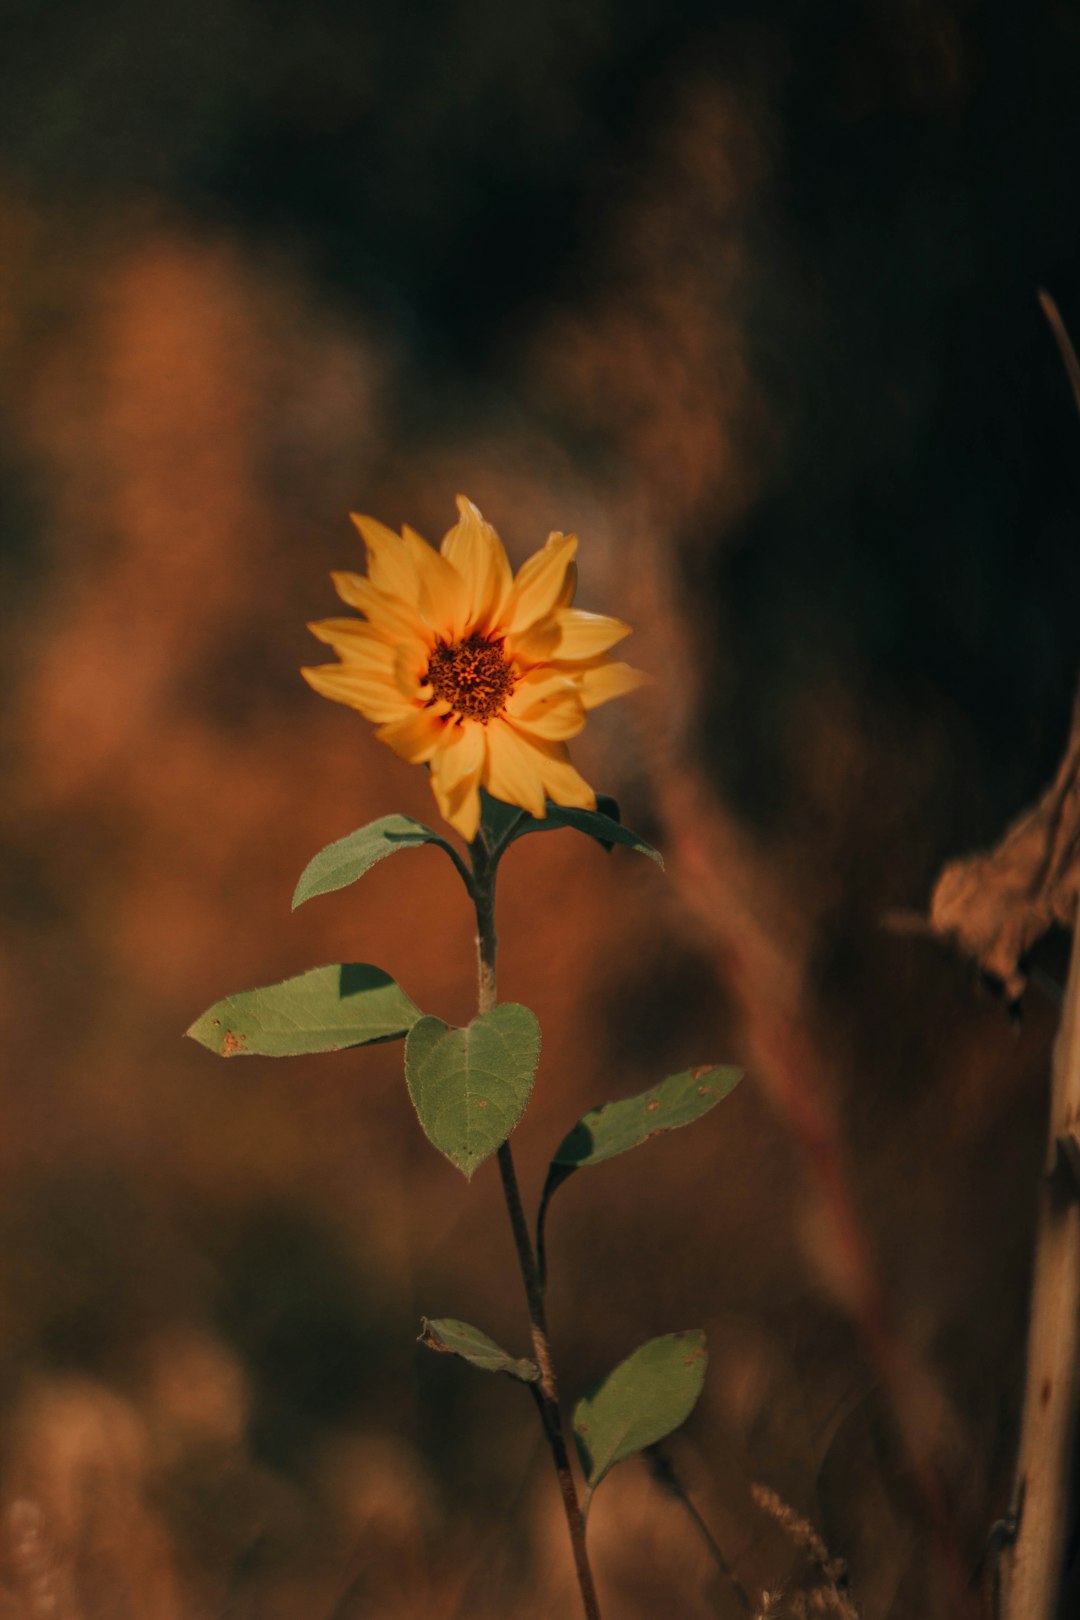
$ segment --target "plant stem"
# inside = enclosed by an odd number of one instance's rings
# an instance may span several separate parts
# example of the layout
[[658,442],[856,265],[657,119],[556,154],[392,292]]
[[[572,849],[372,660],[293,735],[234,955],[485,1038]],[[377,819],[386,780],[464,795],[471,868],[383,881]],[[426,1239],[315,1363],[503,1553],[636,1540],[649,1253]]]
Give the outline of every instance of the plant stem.
[[[561,1493],[586,1620],[600,1620],[600,1611],[587,1553],[584,1522],[566,1445],[546,1319],[543,1290],[525,1216],[509,1141],[498,1148],[498,1162],[507,1209],[526,1296],[534,1355],[540,1370],[539,1381],[531,1386],[553,1461]],[[481,1015],[496,1006],[496,938],[494,918],[495,875],[497,866],[479,838],[472,846],[474,876],[472,890],[477,919],[478,1005]]]
[[1046,1172],[1041,1185],[1032,1292],[1025,1395],[1014,1495],[1014,1512],[1018,1521],[1016,1537],[1003,1554],[1002,1620],[1049,1620],[1055,1614],[1063,1571],[1080,1369],[1080,1182],[1077,1175],[1080,1145],[1080,930],[1074,936],[1060,1025],[1054,1048]]
[[646,1447],[643,1455],[650,1474],[656,1483],[681,1505],[743,1609],[749,1612],[753,1606],[746,1590],[732,1568],[719,1544],[689,1495],[668,1455],[659,1442]]

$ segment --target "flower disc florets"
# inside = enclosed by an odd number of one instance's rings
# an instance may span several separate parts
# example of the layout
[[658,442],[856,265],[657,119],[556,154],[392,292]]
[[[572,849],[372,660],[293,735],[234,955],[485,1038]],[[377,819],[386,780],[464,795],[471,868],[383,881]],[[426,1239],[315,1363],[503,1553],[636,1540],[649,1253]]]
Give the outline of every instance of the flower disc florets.
[[547,801],[593,810],[596,796],[570,762],[566,742],[584,727],[587,711],[636,687],[645,677],[607,654],[630,630],[617,619],[574,609],[576,537],[557,533],[513,575],[502,542],[471,501],[458,496],[459,519],[436,551],[407,526],[399,536],[370,517],[353,517],[367,547],[368,575],[333,574],[338,595],[364,618],[336,618],[310,625],[315,636],[335,649],[340,663],[301,671],[316,691],[358,710],[378,725],[377,736],[410,763],[427,763],[440,813],[469,841],[477,836],[481,790],[543,818]]
[[424,684],[432,686],[434,698],[446,701],[459,718],[476,720],[484,724],[500,713],[515,684],[514,670],[505,656],[502,641],[474,634],[452,646],[438,639],[432,652]]

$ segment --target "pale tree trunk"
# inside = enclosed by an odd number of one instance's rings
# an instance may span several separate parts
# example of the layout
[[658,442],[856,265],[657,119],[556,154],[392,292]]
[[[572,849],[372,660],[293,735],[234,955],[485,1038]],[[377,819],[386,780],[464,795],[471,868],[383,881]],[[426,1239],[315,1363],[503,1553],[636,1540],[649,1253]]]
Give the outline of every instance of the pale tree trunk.
[[1063,1574],[1076,1418],[1080,1348],[1080,931],[1074,939],[1059,1031],[1054,1049],[1047,1161],[1040,1189],[1025,1394],[1014,1500],[1017,1528],[1015,1538],[1003,1553],[1001,1620],[1055,1620]]

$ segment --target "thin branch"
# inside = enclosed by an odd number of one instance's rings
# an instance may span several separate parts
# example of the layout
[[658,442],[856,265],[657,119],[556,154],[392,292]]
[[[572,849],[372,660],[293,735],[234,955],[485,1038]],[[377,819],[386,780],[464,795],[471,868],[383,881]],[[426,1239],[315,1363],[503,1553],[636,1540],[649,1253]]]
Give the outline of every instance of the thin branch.
[[732,1589],[740,1605],[748,1612],[753,1608],[750,1597],[729,1563],[718,1542],[690,1497],[669,1456],[659,1443],[645,1448],[644,1457],[651,1476],[685,1511],[710,1553],[719,1570]]

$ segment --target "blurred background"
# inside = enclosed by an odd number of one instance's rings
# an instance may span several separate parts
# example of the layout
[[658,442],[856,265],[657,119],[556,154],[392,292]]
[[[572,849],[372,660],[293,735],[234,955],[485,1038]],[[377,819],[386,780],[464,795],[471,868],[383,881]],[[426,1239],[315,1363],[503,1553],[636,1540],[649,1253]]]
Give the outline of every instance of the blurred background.
[[[594,717],[574,756],[635,827],[670,851],[669,873],[564,833],[519,844],[503,868],[501,991],[534,1007],[546,1035],[534,1105],[514,1141],[527,1197],[536,1198],[550,1151],[584,1109],[702,1060],[745,1062],[748,1079],[706,1122],[571,1182],[551,1213],[552,1331],[571,1399],[648,1335],[702,1324],[713,1356],[704,1399],[669,1455],[743,1585],[787,1613],[805,1584],[801,1555],[749,1495],[755,1481],[777,1489],[847,1561],[865,1620],[949,1617],[1010,1491],[1053,1006],[1033,989],[1017,1026],[947,950],[882,927],[888,911],[924,908],[942,861],[992,843],[1053,775],[1078,676],[1080,423],[1035,293],[1043,285],[1080,330],[1080,13],[1064,0],[1018,8],[951,0],[659,4],[657,0],[448,0],[445,5],[203,0],[166,10],[118,0],[6,0],[0,73],[0,894],[0,1614],[82,1620],[333,1620],[572,1615],[576,1607],[556,1492],[521,1390],[415,1346],[420,1314],[464,1316],[522,1354],[526,1327],[494,1168],[467,1184],[422,1139],[402,1083],[400,1046],[310,1060],[217,1062],[181,1033],[219,995],[333,960],[377,961],[427,1010],[463,1023],[474,1006],[470,919],[451,867],[433,850],[381,865],[358,888],[288,912],[295,877],[321,845],[394,808],[431,819],[426,782],[296,674],[320,655],[304,624],[336,610],[328,570],[360,566],[350,508],[439,537],[467,491],[522,561],[555,527],[581,535],[581,605],[630,618],[652,689]],[[591,1532],[605,1615],[735,1616],[744,1611],[679,1505],[631,1462],[598,1495]]]

